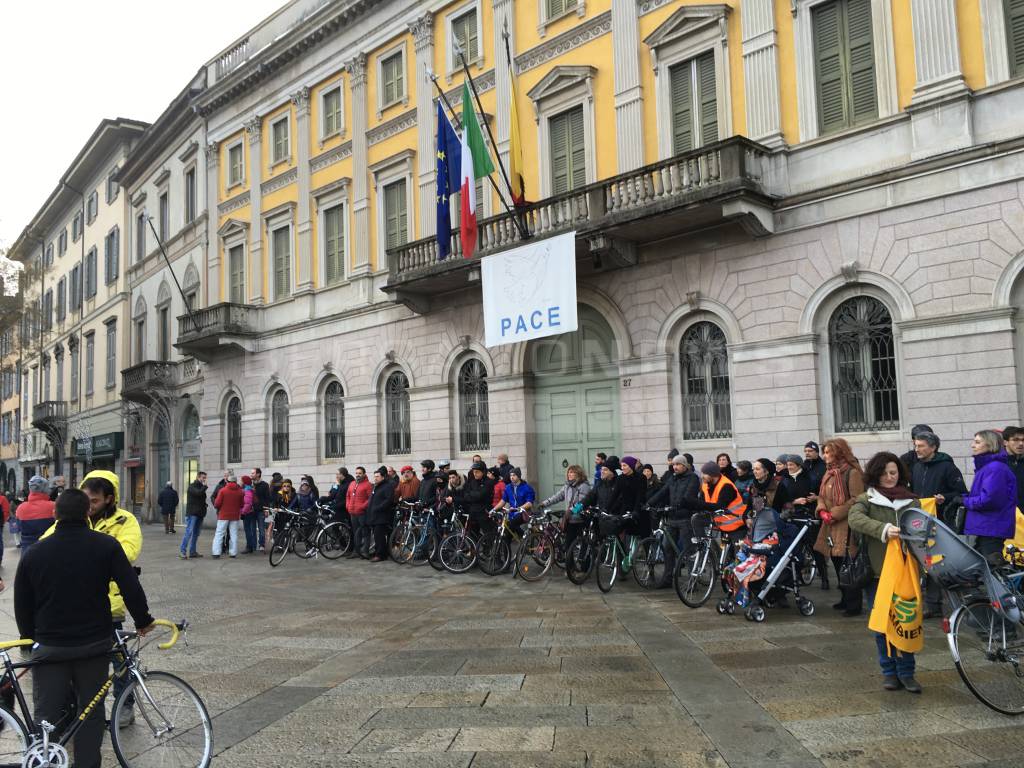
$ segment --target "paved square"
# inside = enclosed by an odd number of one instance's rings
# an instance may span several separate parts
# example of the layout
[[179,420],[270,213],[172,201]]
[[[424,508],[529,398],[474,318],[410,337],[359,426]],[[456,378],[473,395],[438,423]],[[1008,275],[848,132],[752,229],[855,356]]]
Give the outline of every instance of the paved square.
[[[808,619],[791,609],[771,610],[764,625],[717,614],[713,606],[691,611],[670,590],[644,592],[624,581],[605,597],[592,582],[576,588],[559,574],[537,584],[479,574],[456,576],[421,567],[359,561],[302,561],[292,556],[274,570],[264,556],[180,561],[176,544],[157,527],[147,527],[140,565],[154,615],[191,620],[190,645],[147,654],[150,667],[181,673],[198,689],[214,716],[216,766],[329,766],[538,768],[636,766],[751,768],[755,766],[1020,766],[1024,743],[1019,722],[985,709],[961,685],[936,624],[931,624],[917,675],[926,689],[922,696],[883,692],[865,619],[844,619],[830,609],[836,592],[808,591],[819,611]],[[14,636],[11,588],[0,597],[3,636]],[[5,550],[5,574],[11,587],[18,552]]]

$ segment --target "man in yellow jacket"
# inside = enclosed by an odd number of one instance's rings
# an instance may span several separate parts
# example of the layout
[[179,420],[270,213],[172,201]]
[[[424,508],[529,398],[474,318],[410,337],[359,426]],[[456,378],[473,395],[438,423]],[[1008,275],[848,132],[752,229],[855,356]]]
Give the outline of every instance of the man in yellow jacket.
[[[110,535],[119,542],[129,561],[133,564],[141,553],[143,540],[141,528],[137,519],[132,513],[119,507],[119,481],[117,475],[107,470],[93,470],[84,477],[79,487],[86,493],[90,501],[88,523],[93,530]],[[122,629],[126,608],[119,587],[112,580],[109,591],[112,619],[112,631]],[[127,678],[117,677],[114,681],[114,699],[128,683]],[[55,530],[56,526],[51,526],[41,538],[49,537]],[[134,715],[121,721],[121,725],[128,725],[135,719]]]

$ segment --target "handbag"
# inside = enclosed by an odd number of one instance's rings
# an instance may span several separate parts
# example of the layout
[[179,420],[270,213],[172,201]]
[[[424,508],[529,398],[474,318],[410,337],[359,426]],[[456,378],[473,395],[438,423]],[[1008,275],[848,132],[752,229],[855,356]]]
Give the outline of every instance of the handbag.
[[848,534],[844,557],[838,573],[839,586],[844,589],[857,590],[865,588],[872,578],[873,574],[866,550],[861,539],[856,555],[851,555],[849,543],[852,535]]

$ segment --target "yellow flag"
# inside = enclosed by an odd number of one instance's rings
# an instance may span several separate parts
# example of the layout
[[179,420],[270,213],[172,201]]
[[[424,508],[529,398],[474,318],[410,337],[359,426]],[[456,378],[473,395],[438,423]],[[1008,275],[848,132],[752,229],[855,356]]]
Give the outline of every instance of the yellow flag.
[[892,540],[888,544],[872,612],[868,622],[869,629],[884,634],[889,647],[904,652],[915,653],[923,649],[922,602],[919,575],[916,560],[904,553],[898,540]]
[[510,133],[509,164],[511,192],[514,205],[519,206],[525,205],[526,201],[524,176],[523,175],[523,160],[522,147],[519,124],[518,105],[518,97],[515,77],[510,63],[511,97],[510,120]]

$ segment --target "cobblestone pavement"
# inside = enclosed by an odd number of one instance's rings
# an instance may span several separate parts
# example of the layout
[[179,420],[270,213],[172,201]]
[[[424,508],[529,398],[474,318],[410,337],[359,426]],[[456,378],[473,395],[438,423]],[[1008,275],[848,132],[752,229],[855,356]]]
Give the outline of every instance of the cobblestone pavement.
[[[687,609],[670,590],[644,592],[626,581],[605,597],[592,582],[576,588],[560,575],[533,585],[506,577],[440,574],[431,568],[359,561],[302,561],[292,556],[274,570],[263,556],[210,559],[208,531],[200,539],[203,560],[180,561],[176,542],[156,527],[148,527],[142,556],[143,580],[155,615],[192,620],[188,646],[147,654],[150,667],[180,672],[201,692],[215,721],[216,766],[332,766],[524,768],[747,766],[1020,766],[1024,745],[1021,723],[983,708],[960,683],[936,623],[918,660],[923,696],[882,691],[866,619],[843,619],[830,609],[837,593],[809,590],[819,611],[806,619],[791,609],[772,610],[763,625],[715,613],[713,603],[701,610]],[[13,634],[11,588],[0,596],[4,635]],[[16,551],[6,549],[8,585],[13,581]]]

